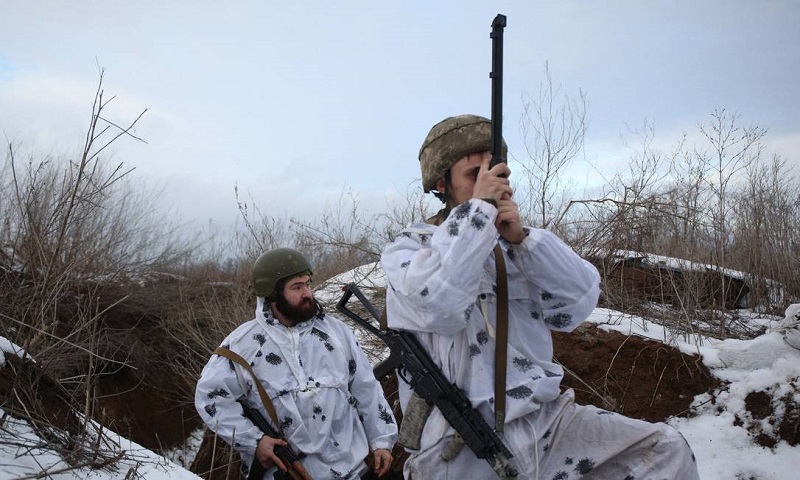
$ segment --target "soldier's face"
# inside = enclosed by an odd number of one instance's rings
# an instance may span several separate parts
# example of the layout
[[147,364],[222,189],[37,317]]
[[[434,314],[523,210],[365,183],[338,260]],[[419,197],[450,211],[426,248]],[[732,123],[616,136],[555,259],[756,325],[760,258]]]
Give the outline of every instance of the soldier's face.
[[491,159],[491,152],[487,151],[485,152],[473,153],[458,160],[450,169],[450,185],[445,185],[445,178],[440,178],[437,182],[437,190],[441,192],[447,191],[448,197],[448,206],[454,207],[472,198],[475,184],[481,164],[485,159]]
[[311,289],[311,277],[307,275],[297,277],[293,278],[285,284],[282,294],[277,295],[276,308],[286,319],[295,324],[312,318],[316,313],[316,306]]

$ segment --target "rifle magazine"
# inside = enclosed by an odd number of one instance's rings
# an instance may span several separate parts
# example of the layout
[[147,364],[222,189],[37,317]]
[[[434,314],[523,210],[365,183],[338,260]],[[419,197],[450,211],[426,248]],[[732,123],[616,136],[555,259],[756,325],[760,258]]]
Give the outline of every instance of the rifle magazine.
[[431,413],[433,406],[420,397],[415,391],[411,396],[404,412],[399,431],[397,443],[405,448],[412,450],[420,450],[421,446],[421,437],[426,422]]

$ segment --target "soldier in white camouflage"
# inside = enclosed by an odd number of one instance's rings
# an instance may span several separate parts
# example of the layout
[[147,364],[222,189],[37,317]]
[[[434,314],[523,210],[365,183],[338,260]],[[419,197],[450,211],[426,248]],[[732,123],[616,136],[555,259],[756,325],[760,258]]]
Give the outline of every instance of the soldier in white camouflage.
[[273,406],[279,425],[272,425],[273,429],[283,433],[285,440],[267,436],[246,416],[237,400],[241,399],[265,418],[270,418],[250,372],[219,354],[213,355],[203,370],[197,384],[195,400],[196,409],[207,426],[240,453],[245,468],[249,468],[256,460],[266,469],[263,479],[272,479],[277,469],[286,469],[274,451],[276,445],[288,444],[302,456],[302,464],[313,479],[358,479],[368,470],[364,459],[372,451],[376,473],[381,476],[387,473],[392,461],[391,451],[397,436],[397,424],[380,385],[373,375],[371,364],[360,347],[350,327],[322,310],[311,291],[311,266],[303,255],[294,249],[280,248],[265,253],[256,260],[253,270],[252,282],[256,300],[255,318],[240,325],[222,341],[221,346],[235,352],[250,366]]
[[[549,231],[523,226],[509,181],[510,167],[502,162],[490,168],[491,122],[475,114],[450,117],[432,127],[419,152],[423,188],[445,202],[443,210],[423,224],[413,225],[399,233],[382,253],[381,266],[388,278],[387,319],[389,328],[412,331],[448,379],[462,389],[490,426],[496,423],[495,377],[499,303],[497,265],[493,251],[499,246],[506,272],[508,332],[505,383],[498,386],[505,398],[500,425],[520,479],[546,480],[589,479],[698,479],[697,467],[691,449],[677,430],[662,423],[652,424],[589,406],[576,406],[572,390],[560,391],[564,369],[553,361],[552,331],[572,331],[593,312],[600,292],[600,278],[596,269]],[[488,463],[464,447],[440,412],[434,408],[423,425],[418,449],[411,450],[403,472],[408,480],[498,478]],[[413,391],[399,374],[400,396],[405,415]]]

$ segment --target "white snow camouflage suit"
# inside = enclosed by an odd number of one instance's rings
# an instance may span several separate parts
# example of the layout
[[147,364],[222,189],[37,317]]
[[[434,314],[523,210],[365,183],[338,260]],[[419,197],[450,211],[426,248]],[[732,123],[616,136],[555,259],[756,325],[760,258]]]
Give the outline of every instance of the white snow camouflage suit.
[[[369,449],[392,449],[397,437],[397,426],[379,383],[374,378],[371,365],[358,344],[350,328],[333,316],[321,315],[288,329],[275,319],[263,298],[258,297],[256,318],[241,325],[221,342],[249,362],[271,399],[287,440],[294,449],[306,454],[302,464],[314,479],[356,479],[367,470],[364,461]],[[255,406],[269,419],[249,373],[226,358],[215,354],[206,365],[197,384],[195,400],[196,407],[205,424],[239,452],[246,469],[251,465],[257,443],[263,435],[254,424],[242,415],[242,409],[235,399],[245,394],[251,406]],[[263,477],[272,479],[274,468]]]
[[[564,369],[552,361],[553,348],[550,330],[569,332],[586,319],[597,303],[601,280],[595,267],[580,257],[552,233],[540,229],[524,228],[527,236],[518,246],[501,239],[494,224],[498,209],[484,200],[472,199],[454,208],[439,226],[420,224],[404,230],[382,253],[381,266],[388,278],[387,299],[388,327],[413,331],[449,380],[461,388],[489,424],[493,426],[496,274],[492,250],[498,239],[507,265],[509,322],[506,391],[505,442],[522,479],[559,480],[582,478],[639,480],[650,479],[690,480],[699,478],[691,449],[678,431],[664,424],[653,424],[587,406],[575,405],[573,392],[559,392]],[[488,479],[497,477],[486,461],[479,459],[466,447],[452,461],[444,462],[439,455],[454,433],[438,409],[434,409],[423,429],[420,451],[411,451],[404,470],[406,479]],[[411,393],[409,386],[399,378],[401,405],[405,409]]]

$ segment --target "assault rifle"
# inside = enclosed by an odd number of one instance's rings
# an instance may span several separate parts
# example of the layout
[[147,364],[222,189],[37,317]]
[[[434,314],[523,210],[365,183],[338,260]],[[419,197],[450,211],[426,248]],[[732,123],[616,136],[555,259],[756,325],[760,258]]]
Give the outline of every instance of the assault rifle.
[[[300,461],[304,455],[295,453],[293,449],[288,445],[274,445],[274,452],[288,469],[284,472],[278,468],[272,477],[276,480],[313,480]],[[282,438],[281,434],[274,428],[259,411],[249,406],[244,396],[236,400],[242,407],[244,415],[254,423],[265,435],[275,438]],[[261,480],[266,470],[258,459],[254,457],[247,480]]]
[[506,16],[498,13],[492,23],[492,30],[490,37],[492,40],[492,68],[490,75],[492,82],[491,107],[491,141],[492,148],[491,152],[492,156],[490,167],[507,161],[502,154],[502,87],[503,65],[503,33],[506,26]]
[[[476,456],[486,460],[501,479],[516,478],[518,473],[511,463],[512,454],[472,404],[465,394],[455,384],[448,381],[412,332],[389,329],[382,330],[375,327],[372,322],[361,317],[346,306],[353,294],[376,320],[380,321],[380,314],[355,284],[351,283],[344,288],[344,293],[336,309],[380,339],[387,345],[391,353],[389,359],[383,362],[373,370],[377,378],[380,371],[384,374],[396,368],[400,368],[398,373],[411,387],[419,398],[427,404],[428,410],[433,406],[437,407],[445,418]],[[408,415],[413,407],[408,406],[403,421],[416,421],[420,418],[417,432],[420,436],[427,415],[421,416]],[[408,448],[419,449],[419,436],[414,444],[405,444]]]

